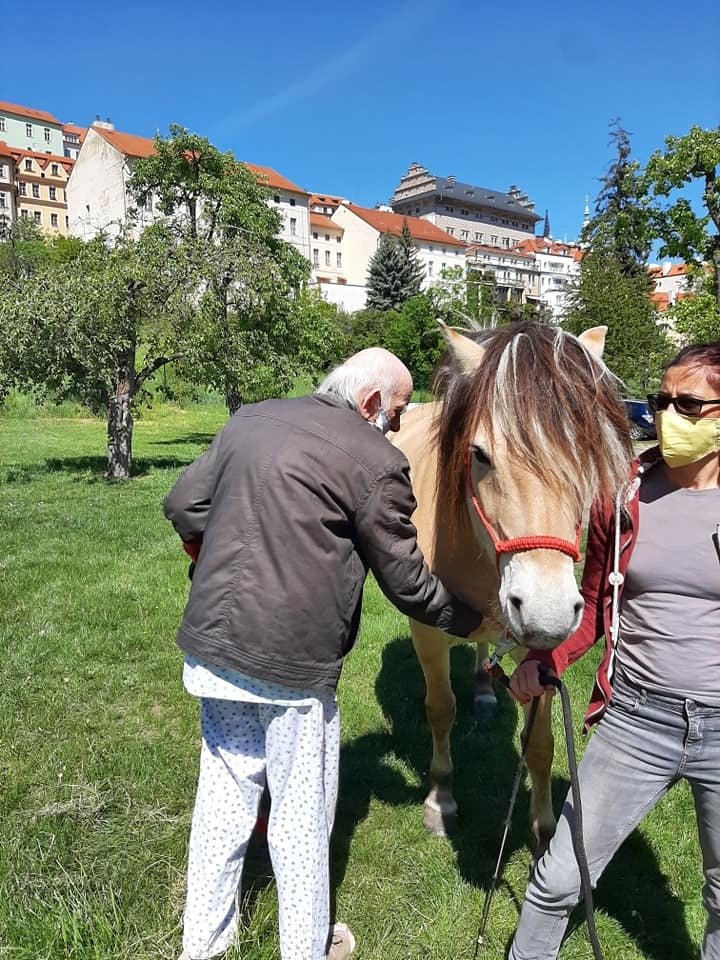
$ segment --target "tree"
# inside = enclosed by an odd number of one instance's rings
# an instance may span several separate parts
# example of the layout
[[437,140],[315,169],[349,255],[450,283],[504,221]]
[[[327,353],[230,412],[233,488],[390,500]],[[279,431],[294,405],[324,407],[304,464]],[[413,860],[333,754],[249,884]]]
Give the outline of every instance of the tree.
[[696,214],[687,196],[681,194],[656,214],[656,229],[663,242],[660,252],[661,257],[677,257],[700,268],[706,263],[711,271],[711,287],[716,303],[720,309],[720,181],[717,176],[720,165],[720,127],[706,130],[694,125],[688,134],[680,137],[670,136],[665,139],[665,150],[654,153],[648,162],[645,173],[645,181],[656,197],[668,198],[676,191],[683,191],[698,180],[702,187],[702,202],[707,212],[702,216]]
[[367,308],[372,309],[387,310],[400,308],[404,302],[419,294],[424,277],[424,269],[418,258],[407,222],[405,220],[399,238],[389,234],[381,234],[376,251],[369,262],[367,281]]
[[693,280],[690,295],[676,301],[667,311],[667,317],[672,322],[674,329],[682,338],[686,344],[706,343],[720,340],[720,310],[712,288],[712,278],[708,275],[702,275]]
[[611,370],[624,382],[627,389],[634,392],[645,392],[658,382],[662,369],[673,351],[667,339],[656,323],[653,306],[646,291],[646,286],[638,283],[643,278],[627,274],[619,260],[604,251],[588,253],[583,259],[578,283],[570,295],[569,308],[562,326],[576,335],[593,326],[608,325],[608,330],[604,358]]
[[140,207],[153,194],[193,269],[197,295],[195,335],[181,361],[182,374],[191,381],[212,386],[223,394],[231,414],[244,402],[285,391],[312,354],[318,364],[327,346],[330,356],[334,349],[323,329],[324,340],[311,340],[318,324],[305,325],[306,319],[319,315],[302,309],[309,302],[300,295],[309,277],[309,263],[293,246],[277,238],[282,223],[279,214],[268,204],[269,194],[256,175],[229,154],[221,153],[206,139],[172,125],[169,138],[155,138],[156,155],[138,160],[129,186]]
[[640,172],[639,162],[630,160],[631,150],[630,135],[620,124],[619,119],[611,122],[610,140],[617,153],[601,182],[602,186],[596,201],[594,217],[587,223],[583,231],[583,243],[592,252],[601,251],[615,261],[626,276],[645,276],[645,267],[652,244],[652,231],[651,224],[653,209],[647,194],[647,186]]
[[79,246],[70,263],[49,261],[21,281],[9,283],[0,304],[0,369],[6,385],[32,389],[41,396],[56,399],[73,396],[108,415],[107,478],[124,480],[130,476],[132,460],[133,411],[149,378],[162,366],[177,358],[192,331],[193,304],[187,300],[187,265],[179,255],[176,246],[163,228],[155,225],[136,241],[122,234],[112,246],[103,235]]

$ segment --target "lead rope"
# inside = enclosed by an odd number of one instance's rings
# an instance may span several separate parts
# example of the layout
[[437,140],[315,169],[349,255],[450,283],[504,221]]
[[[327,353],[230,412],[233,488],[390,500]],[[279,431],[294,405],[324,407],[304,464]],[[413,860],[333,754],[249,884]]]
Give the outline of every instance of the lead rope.
[[[570,701],[566,687],[558,678],[546,676],[542,682],[555,686],[560,692],[563,711],[563,722],[566,741],[574,813],[572,835],[573,847],[580,874],[588,933],[595,960],[604,960],[595,924],[591,879],[583,839],[582,811]],[[477,960],[479,947],[485,944],[485,937],[492,901],[502,874],[504,850],[511,826],[513,812],[525,766],[525,757],[540,698],[536,697],[532,702],[524,732],[521,738],[521,753],[515,775],[499,853],[490,888],[486,897],[472,960]],[[507,686],[510,682],[498,666],[494,674]]]

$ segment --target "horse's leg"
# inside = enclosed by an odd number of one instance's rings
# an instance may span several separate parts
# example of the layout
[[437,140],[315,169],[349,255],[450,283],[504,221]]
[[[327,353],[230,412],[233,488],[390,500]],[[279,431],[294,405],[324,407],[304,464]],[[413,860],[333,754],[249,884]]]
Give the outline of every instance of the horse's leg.
[[473,706],[475,718],[480,721],[489,720],[495,716],[497,708],[497,698],[488,672],[483,668],[483,664],[489,655],[489,645],[486,640],[476,641],[476,650],[475,665],[473,677]]
[[[526,754],[526,763],[531,779],[530,824],[533,840],[533,860],[538,860],[544,853],[555,830],[556,822],[552,809],[551,778],[554,744],[551,722],[552,695],[542,695],[539,699],[538,707],[528,743]],[[511,653],[516,662],[520,662],[526,654],[526,650],[519,648]],[[530,703],[522,706],[526,722],[529,714]]]
[[449,642],[447,636],[440,631],[411,620],[410,625],[413,644],[425,677],[426,687],[426,715],[432,732],[433,750],[430,772],[430,790],[424,802],[424,825],[430,832],[444,837],[456,826],[457,806],[452,791],[452,761],[450,751],[450,733],[455,719],[456,703],[450,682]]

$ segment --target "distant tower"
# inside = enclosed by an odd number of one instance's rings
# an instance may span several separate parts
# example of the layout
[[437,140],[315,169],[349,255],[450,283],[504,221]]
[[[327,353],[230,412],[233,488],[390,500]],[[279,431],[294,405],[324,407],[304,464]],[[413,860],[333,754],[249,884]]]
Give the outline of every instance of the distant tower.
[[544,238],[550,238],[551,236],[550,224],[548,212],[546,208],[544,223],[543,234],[542,234]]
[[590,220],[589,199],[588,195],[585,195],[585,202],[582,225],[584,229],[586,227]]

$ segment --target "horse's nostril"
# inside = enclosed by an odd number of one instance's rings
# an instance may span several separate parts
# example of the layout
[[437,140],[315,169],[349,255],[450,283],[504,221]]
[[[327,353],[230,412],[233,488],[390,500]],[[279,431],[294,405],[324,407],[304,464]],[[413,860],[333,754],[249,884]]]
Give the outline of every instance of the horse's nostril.
[[509,600],[513,607],[518,611],[521,609],[523,602],[521,597],[517,595],[510,595]]
[[584,601],[580,600],[581,601],[576,602],[574,606],[574,614],[579,615],[583,613],[584,607]]

